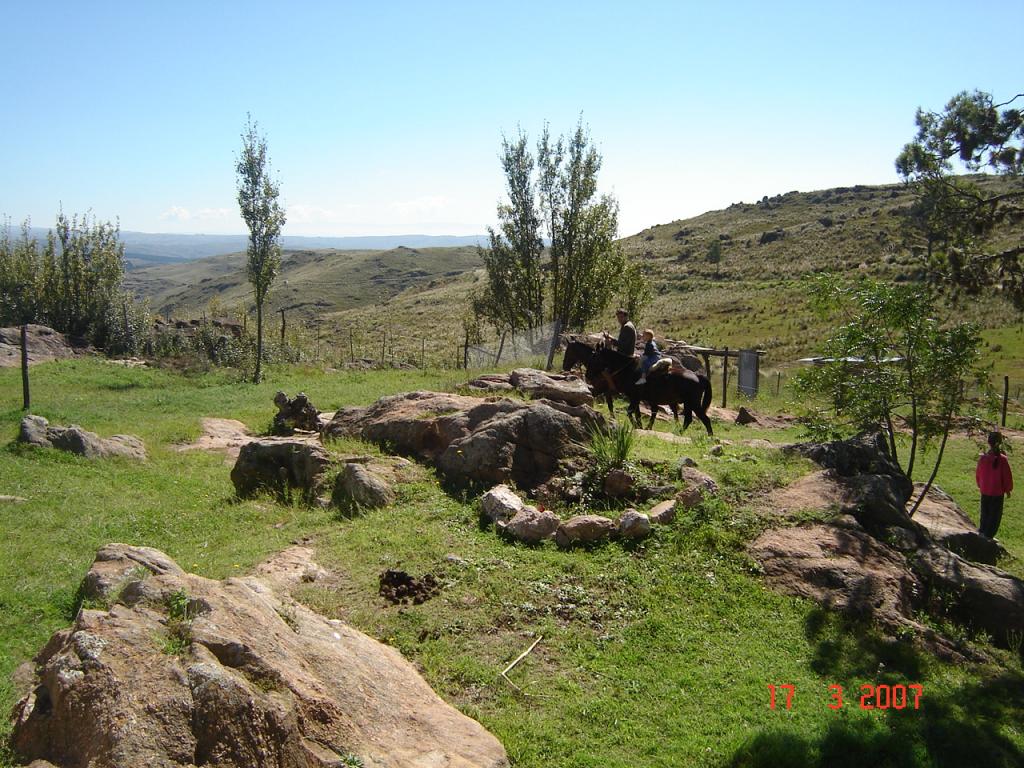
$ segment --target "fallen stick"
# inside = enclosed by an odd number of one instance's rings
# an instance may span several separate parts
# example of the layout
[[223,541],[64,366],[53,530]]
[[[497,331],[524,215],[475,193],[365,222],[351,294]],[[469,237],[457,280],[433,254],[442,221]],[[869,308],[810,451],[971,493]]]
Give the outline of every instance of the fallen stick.
[[500,675],[505,676],[510,671],[528,655],[531,653],[538,643],[543,639],[543,635],[541,635],[532,643],[528,649],[521,654],[502,671]]
[[521,654],[502,671],[500,675],[508,684],[525,696],[531,696],[527,693],[523,689],[514,683],[506,674],[510,671],[528,655],[531,653],[536,646],[543,638],[542,634],[532,643],[528,649]]

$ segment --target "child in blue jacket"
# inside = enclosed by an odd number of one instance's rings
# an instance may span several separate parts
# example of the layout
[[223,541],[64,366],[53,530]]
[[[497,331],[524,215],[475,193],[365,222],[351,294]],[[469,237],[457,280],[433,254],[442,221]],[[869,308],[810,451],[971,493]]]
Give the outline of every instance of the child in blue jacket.
[[641,359],[641,365],[642,377],[636,382],[639,386],[646,384],[646,377],[652,365],[662,358],[654,340],[654,332],[650,329],[644,329],[642,336],[644,343],[644,350]]

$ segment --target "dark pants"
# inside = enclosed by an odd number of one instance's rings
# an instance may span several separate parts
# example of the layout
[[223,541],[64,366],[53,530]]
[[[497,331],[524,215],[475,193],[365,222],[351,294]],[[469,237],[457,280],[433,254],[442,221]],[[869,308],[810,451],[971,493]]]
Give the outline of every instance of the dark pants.
[[1003,511],[1004,500],[1004,496],[991,496],[981,495],[981,515],[979,528],[979,532],[983,535],[989,538],[994,538],[1000,525]]

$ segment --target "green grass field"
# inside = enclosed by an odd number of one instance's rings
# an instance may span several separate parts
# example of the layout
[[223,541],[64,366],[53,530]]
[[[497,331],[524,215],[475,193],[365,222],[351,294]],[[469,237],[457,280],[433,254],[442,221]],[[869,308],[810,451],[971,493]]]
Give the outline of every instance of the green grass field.
[[[128,369],[91,358],[33,367],[33,411],[61,424],[77,423],[102,435],[128,431],[145,439],[151,458],[143,465],[115,459],[96,462],[14,444],[21,413],[20,372],[0,368],[0,493],[27,497],[28,503],[0,506],[0,708],[9,711],[16,697],[10,674],[73,616],[77,586],[99,545],[115,540],[161,548],[187,569],[215,579],[244,571],[298,537],[311,535],[321,564],[338,575],[327,586],[305,585],[296,595],[306,603],[400,649],[444,698],[480,721],[501,739],[516,767],[757,766],[1016,766],[1024,764],[1024,672],[1019,658],[991,648],[992,664],[954,665],[939,662],[905,638],[891,641],[804,601],[771,593],[761,582],[745,544],[765,526],[752,501],[757,493],[795,478],[810,465],[734,443],[718,459],[707,454],[713,443],[691,432],[688,446],[643,437],[636,454],[660,462],[690,455],[723,486],[721,499],[705,504],[635,547],[612,544],[586,552],[509,545],[479,526],[474,500],[447,496],[427,470],[421,481],[401,487],[397,504],[349,519],[317,508],[279,505],[268,498],[237,502],[222,455],[173,450],[199,434],[201,416],[232,417],[262,432],[271,420],[273,391],[305,391],[322,410],[370,402],[384,394],[421,388],[451,389],[467,377],[458,371],[382,371],[326,373],[312,368],[272,368],[264,385],[252,386],[221,370],[189,377],[162,370]],[[392,607],[377,596],[377,575],[388,567],[435,574],[444,586],[439,596],[418,606]],[[974,442],[959,436],[951,443],[939,483],[975,514]],[[858,699],[862,684],[922,684],[920,709],[860,710]],[[999,537],[1013,554],[1024,557],[1024,508],[1016,496],[1009,504]],[[794,440],[795,430],[757,432],[718,422],[715,433],[732,441],[758,436]],[[796,686],[793,708],[768,708],[768,684]],[[503,682],[498,673],[540,634],[543,640],[509,675],[523,693]],[[843,709],[830,710],[829,684],[844,686]]]

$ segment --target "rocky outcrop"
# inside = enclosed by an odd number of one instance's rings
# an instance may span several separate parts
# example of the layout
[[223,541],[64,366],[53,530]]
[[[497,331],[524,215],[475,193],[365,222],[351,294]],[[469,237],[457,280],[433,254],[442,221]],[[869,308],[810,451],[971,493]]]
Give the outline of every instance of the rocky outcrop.
[[[914,514],[913,521],[924,527],[936,543],[972,561],[989,564],[995,564],[999,558],[1006,555],[1006,551],[998,542],[983,536],[978,532],[977,527],[949,495],[936,486],[932,486]],[[914,499],[923,491],[923,484],[917,483],[914,490]]]
[[574,405],[592,405],[595,399],[585,381],[573,375],[553,374],[530,368],[518,368],[507,374],[486,374],[464,384],[468,389],[490,393],[497,393],[514,390],[532,399],[544,399]]
[[272,430],[275,435],[290,436],[297,431],[318,432],[320,428],[319,412],[313,405],[305,394],[300,392],[293,398],[289,398],[284,391],[278,391],[274,398],[274,403],[278,410],[273,419]]
[[[267,576],[214,581],[172,569],[137,574],[120,591],[110,610],[82,610],[71,627],[56,633],[37,656],[32,689],[15,707],[11,745],[20,761],[44,760],[57,767],[118,766],[253,768],[260,766],[323,768],[354,764],[400,768],[503,768],[509,764],[503,748],[484,728],[441,700],[398,652],[337,621],[324,619],[277,590],[282,584]],[[140,554],[120,545],[125,562],[116,567],[129,572],[154,559],[152,551]]]
[[850,518],[846,518],[844,525],[820,524],[766,531],[752,543],[750,550],[761,565],[768,582],[780,591],[812,599],[827,607],[873,619],[889,625],[899,625],[912,615],[920,592],[918,580],[908,571],[905,557],[872,537]]
[[587,427],[603,420],[588,406],[573,406],[543,400],[530,402],[491,398],[482,401],[475,397],[422,391],[382,398],[368,408],[346,408],[338,411],[324,429],[325,436],[356,437],[386,446],[392,450],[433,463],[448,482],[457,486],[512,484],[525,489],[533,489],[554,476],[569,472],[575,462],[586,456]]
[[[27,328],[27,344],[29,363],[31,364],[72,357],[88,349],[73,346],[65,335],[46,326],[34,324],[29,324]],[[13,367],[21,365],[21,326],[0,328],[0,367]]]
[[536,369],[526,368],[519,368],[512,371],[509,377],[509,382],[515,389],[533,399],[544,399],[566,403],[570,405],[592,405],[595,399],[585,381],[575,376],[548,373]]
[[49,424],[48,420],[41,416],[29,415],[22,418],[18,440],[22,443],[67,451],[91,459],[99,459],[113,457],[121,457],[139,460],[146,460],[146,447],[140,438],[130,435],[114,435],[108,438],[101,438],[95,433],[87,431],[76,425],[65,427]]
[[1024,635],[1024,582],[990,565],[974,563],[957,553],[995,559],[993,550],[977,540],[969,521],[946,494],[936,491],[927,497],[913,520],[905,510],[915,488],[889,456],[885,439],[876,434],[831,443],[798,445],[787,448],[820,462],[827,470],[804,478],[789,489],[772,494],[769,499],[796,509],[813,509],[833,516],[828,522],[767,531],[751,545],[751,553],[759,561],[770,583],[785,592],[809,597],[829,607],[866,616],[890,626],[908,626],[938,649],[950,650],[949,643],[915,622],[914,611],[922,610],[951,617],[969,627],[986,631],[998,645],[1012,646],[1014,639]]
[[931,591],[941,609],[968,626],[986,631],[996,644],[1011,648],[1015,638],[1024,637],[1024,582],[991,565],[975,564],[940,546],[928,546],[911,555],[911,566]]
[[273,493],[280,498],[289,498],[293,491],[298,491],[303,499],[311,502],[320,491],[325,471],[330,462],[328,454],[319,442],[313,439],[287,438],[265,438],[250,442],[242,447],[230,476],[238,496],[244,498],[264,491]]
[[888,528],[893,527],[917,530],[906,511],[906,505],[913,492],[913,484],[891,458],[886,441],[881,432],[827,443],[807,443],[788,446],[783,450],[805,456],[824,468],[833,470],[840,479],[848,495],[846,511],[853,515],[864,528],[875,535],[884,535]]
[[203,417],[201,421],[202,433],[194,442],[177,446],[177,451],[202,450],[224,452],[228,463],[237,458],[242,446],[252,441],[253,437],[244,423],[238,420],[214,417]]

